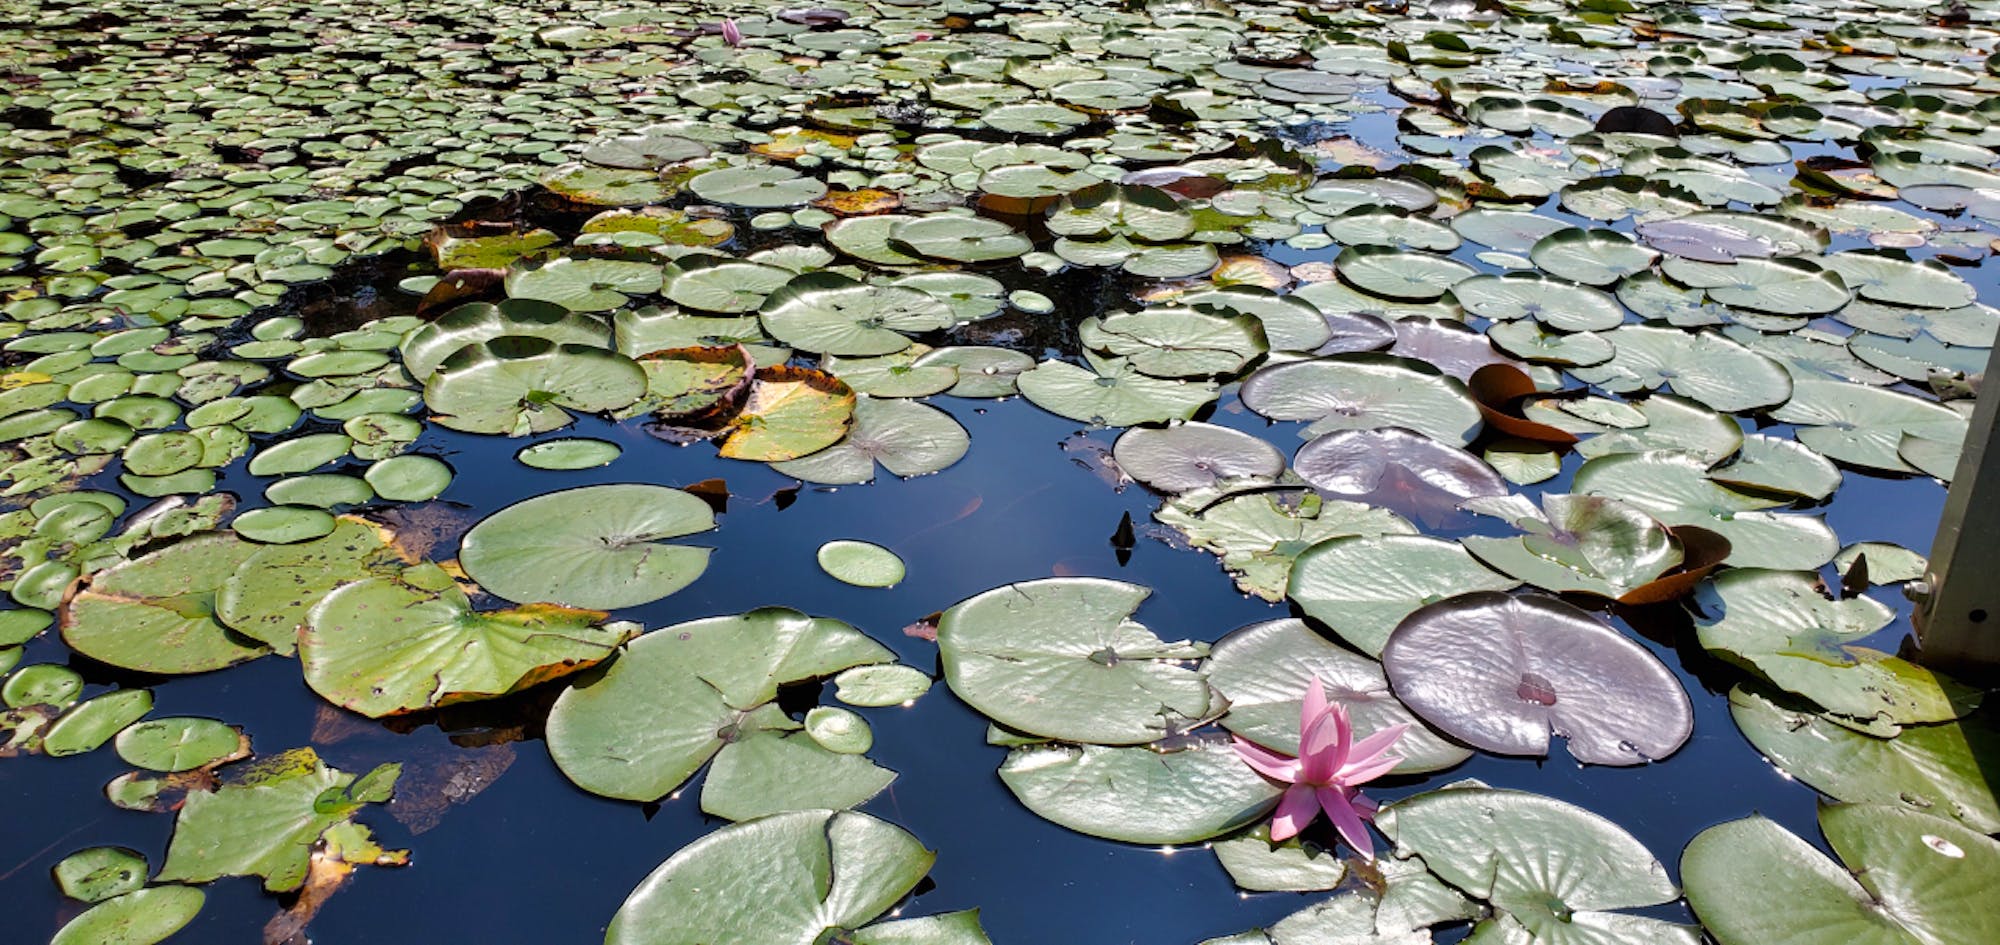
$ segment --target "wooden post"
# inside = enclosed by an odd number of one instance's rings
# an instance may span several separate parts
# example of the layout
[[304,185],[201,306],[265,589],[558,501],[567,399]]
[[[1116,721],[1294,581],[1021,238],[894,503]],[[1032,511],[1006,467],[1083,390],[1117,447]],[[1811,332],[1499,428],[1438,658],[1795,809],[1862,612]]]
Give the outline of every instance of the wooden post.
[[1926,576],[1907,591],[1917,605],[1914,616],[1921,663],[1971,681],[2000,678],[2000,451],[1988,452],[1994,445],[1996,424],[2000,424],[2000,345],[1994,346],[1931,551]]

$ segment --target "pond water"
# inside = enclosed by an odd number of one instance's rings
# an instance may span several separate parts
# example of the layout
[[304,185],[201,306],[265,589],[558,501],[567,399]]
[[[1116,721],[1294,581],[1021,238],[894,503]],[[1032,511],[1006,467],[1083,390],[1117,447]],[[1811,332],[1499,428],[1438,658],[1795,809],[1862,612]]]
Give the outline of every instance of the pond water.
[[[1773,934],[1716,890],[1741,881],[1718,865],[1684,880],[1681,850],[1710,828],[1759,814],[1825,854],[1823,801],[1966,846],[1982,880],[2000,869],[1990,710],[1893,656],[1911,635],[1901,556],[1877,548],[1861,573],[1830,559],[1858,541],[1928,551],[1992,332],[1997,195],[1993,5],[1850,4],[1841,16],[1777,3],[1665,10],[1600,1],[1504,5],[904,4],[503,5],[409,4],[365,11],[221,3],[9,4],[0,27],[0,280],[6,280],[4,579],[15,611],[49,610],[65,623],[0,651],[13,667],[66,666],[82,684],[53,705],[11,697],[0,753],[0,891],[23,941],[593,942],[630,908],[620,942],[707,943],[633,890],[676,851],[745,829],[703,812],[704,772],[653,804],[623,799],[550,756],[550,707],[614,689],[631,648],[580,674],[463,611],[422,626],[500,664],[500,693],[434,684],[391,712],[346,711],[406,693],[414,647],[348,681],[277,654],[217,613],[217,596],[259,547],[320,542],[319,506],[381,524],[407,554],[388,571],[311,564],[347,588],[294,602],[317,654],[346,628],[316,604],[369,581],[423,597],[473,524],[530,499],[583,486],[644,483],[703,495],[717,526],[599,531],[558,514],[508,535],[525,564],[447,568],[482,612],[542,601],[503,590],[548,579],[565,605],[646,583],[648,558],[600,558],[653,539],[714,550],[683,588],[557,626],[574,643],[614,616],[651,630],[776,606],[847,623],[937,682],[910,704],[863,708],[873,761],[898,777],[855,809],[910,833],[938,856],[852,924],[972,910],[992,943],[1297,945],[1322,940],[1268,929],[1331,894],[1242,890],[1207,841],[1266,821],[1276,791],[1225,830],[1194,827],[1246,773],[1086,785],[1066,827],[1031,811],[995,769],[1057,748],[991,745],[999,713],[1060,728],[1131,716],[1131,697],[1088,682],[1032,694],[1027,708],[946,684],[953,605],[1009,583],[1098,576],[1151,589],[1133,617],[1161,640],[1218,641],[1240,627],[1296,616],[1363,672],[1379,672],[1356,616],[1300,576],[1309,543],[1263,540],[1279,580],[1259,598],[1174,525],[1221,503],[1135,483],[1192,464],[1115,462],[1125,428],[1238,430],[1220,460],[1246,461],[1264,441],[1294,468],[1222,482],[1296,525],[1305,484],[1395,510],[1410,531],[1448,542],[1551,533],[1550,566],[1628,592],[1694,568],[1676,594],[1618,604],[1481,552],[1480,579],[1547,589],[1644,649],[1684,691],[1691,728],[1663,760],[1622,766],[1495,752],[1366,785],[1385,806],[1467,779],[1532,795],[1557,828],[1495,855],[1524,885],[1482,890],[1462,876],[1509,823],[1462,828],[1455,846],[1404,824],[1400,854],[1490,930],[1592,899],[1588,875],[1656,872],[1709,898],[1621,890],[1583,906],[1709,929],[1725,945]],[[241,859],[299,818],[351,814],[338,790],[268,818],[121,809],[103,788],[135,768],[116,724],[83,751],[48,757],[40,728],[112,692],[150,690],[150,719],[217,719],[242,728],[258,759],[303,746],[343,773],[401,764],[393,801],[352,815],[408,865],[359,867],[325,898],[261,888],[275,861],[325,860],[353,838],[312,828],[252,870]],[[230,867],[173,871],[207,896],[183,926],[89,939],[86,899],[51,880],[57,865],[89,847],[129,847],[159,872],[203,829]],[[1613,693],[1576,736],[1660,737],[1659,709],[1609,657],[1551,653],[1564,685]],[[886,392],[926,358],[912,343],[1006,364],[1004,397]],[[963,457],[839,486],[814,462],[861,441],[864,464],[962,429]],[[1816,755],[1731,716],[1732,688],[1774,696],[1850,755]],[[880,544],[908,567],[891,588],[836,581],[814,554],[840,538]],[[1416,459],[1379,444],[1324,468],[1303,458],[1312,433],[1418,427]],[[589,469],[530,469],[521,448],[567,437],[615,443],[617,458]],[[785,675],[763,672],[785,717],[840,704],[831,671]],[[782,897],[804,861],[771,853],[710,898]],[[1164,791],[1170,842],[1119,843],[1141,788]],[[155,496],[230,496],[233,505],[169,530],[142,513]],[[1197,722],[1223,757],[1221,701],[1199,719],[1158,712],[1162,772]],[[1456,503],[1498,491],[1532,500],[1590,493],[1588,516]],[[1485,720],[1407,710],[1380,696],[1449,749]],[[1458,942],[1475,927],[1461,915],[1369,940]],[[451,475],[435,489],[387,473],[391,456],[434,457]],[[1188,673],[1195,658],[1152,660],[1126,638],[1090,658]],[[1884,759],[1956,737],[1930,781]],[[87,489],[125,500],[98,524],[60,519]],[[321,462],[258,460],[343,430],[349,439]],[[1381,553],[1380,580],[1415,588],[1435,569]],[[1430,625],[1402,614],[1477,587],[1405,592],[1398,637]],[[1632,925],[1606,942],[1696,942],[1689,929]],[[1080,605],[1034,634],[1110,634]],[[202,405],[262,394],[274,428]],[[978,945],[962,928],[857,945]],[[909,402],[931,413],[870,427],[869,405]],[[1474,403],[1472,367],[1524,387]],[[1534,640],[1482,605],[1498,651]],[[1972,914],[1972,902],[1918,881],[1915,901]],[[1878,715],[1841,709],[1880,692],[1879,665],[1899,674]],[[1377,902],[1358,857],[1336,896]],[[397,619],[366,618],[384,651],[410,642]],[[1375,490],[1327,486],[1390,456]],[[195,766],[244,791],[249,760]],[[1790,874],[1759,894],[1780,900],[1823,891]],[[1707,528],[1728,538],[1726,563],[1699,565]],[[219,567],[188,550],[236,529]],[[407,401],[342,411],[356,389]],[[721,694],[736,664],[689,675]],[[787,788],[725,788],[754,807]],[[310,916],[299,933],[267,923],[287,908]],[[1630,837],[1587,834],[1581,807]],[[797,372],[742,361],[779,348]],[[1741,590],[1760,572],[1792,597]],[[242,652],[184,666],[202,646]],[[276,503],[292,518],[234,517]]]

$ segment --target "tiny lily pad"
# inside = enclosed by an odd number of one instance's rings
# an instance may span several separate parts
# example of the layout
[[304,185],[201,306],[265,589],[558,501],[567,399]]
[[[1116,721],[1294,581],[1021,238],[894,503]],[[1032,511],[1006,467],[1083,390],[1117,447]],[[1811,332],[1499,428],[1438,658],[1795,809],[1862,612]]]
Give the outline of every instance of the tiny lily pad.
[[843,671],[835,677],[836,698],[850,705],[865,707],[879,707],[906,704],[927,692],[932,684],[931,676],[913,667],[899,664],[878,664],[856,667]]
[[889,587],[901,582],[905,575],[905,565],[894,552],[884,547],[866,542],[849,540],[828,541],[820,547],[816,556],[821,568],[828,574],[845,583],[863,587]]
[[873,744],[873,732],[860,715],[839,707],[819,706],[808,711],[804,720],[805,730],[816,744],[836,754],[853,755],[864,754]]
[[523,465],[538,469],[567,471],[602,467],[616,460],[624,451],[619,445],[608,441],[588,438],[561,438],[533,444],[517,452],[516,457]]
[[83,902],[93,903],[138,890],[144,886],[149,872],[146,858],[136,851],[120,847],[101,846],[84,849],[65,857],[52,869],[56,881],[65,896]]
[[211,719],[179,717],[154,719],[135,724],[118,733],[114,744],[120,758],[136,767],[147,770],[172,773],[206,767],[223,760],[247,755],[247,739],[239,728]]

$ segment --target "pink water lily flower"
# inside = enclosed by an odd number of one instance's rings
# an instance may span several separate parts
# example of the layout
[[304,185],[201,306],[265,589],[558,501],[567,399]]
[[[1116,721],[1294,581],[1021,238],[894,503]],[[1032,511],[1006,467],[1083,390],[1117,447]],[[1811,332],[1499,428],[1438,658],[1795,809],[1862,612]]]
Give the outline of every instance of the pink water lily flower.
[[1375,846],[1364,821],[1372,817],[1378,805],[1360,794],[1358,786],[1390,772],[1403,758],[1387,753],[1409,727],[1406,723],[1388,727],[1357,742],[1343,705],[1328,702],[1321,681],[1316,677],[1304,695],[1301,716],[1300,756],[1291,759],[1236,736],[1232,746],[1246,763],[1265,777],[1289,784],[1280,801],[1270,827],[1271,840],[1280,842],[1298,835],[1323,809],[1348,844],[1364,857],[1373,860]]
[[743,43],[743,35],[734,19],[724,19],[720,24],[721,33],[727,44],[732,47],[740,47]]

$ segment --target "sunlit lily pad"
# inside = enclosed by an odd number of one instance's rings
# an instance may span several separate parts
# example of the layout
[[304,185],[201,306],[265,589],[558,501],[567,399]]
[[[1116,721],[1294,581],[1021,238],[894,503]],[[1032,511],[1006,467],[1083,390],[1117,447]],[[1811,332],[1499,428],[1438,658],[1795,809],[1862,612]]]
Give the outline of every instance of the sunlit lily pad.
[[1456,542],[1415,535],[1386,535],[1337,538],[1319,543],[1300,555],[1292,570],[1286,595],[1306,612],[1364,653],[1379,656],[1391,633],[1404,618],[1421,607],[1467,591],[1505,591],[1518,585],[1517,581],[1486,568]]
[[619,484],[581,487],[532,498],[490,515],[466,533],[458,556],[467,573],[490,593],[518,602],[546,602],[597,609],[614,609],[656,601],[685,587],[706,569],[710,550],[662,543],[715,528],[713,512],[706,501],[679,490],[654,485]]
[[101,902],[67,922],[50,941],[50,945],[155,945],[178,932],[194,919],[205,903],[205,893],[190,886],[164,885],[134,891]]
[[[664,628],[636,639],[606,670],[566,689],[551,711],[548,723],[548,749],[563,773],[585,790],[611,797],[648,802],[666,797],[719,753],[737,751],[737,738],[778,740],[750,749],[766,761],[797,753],[809,767],[826,760],[809,739],[786,739],[784,733],[796,725],[770,705],[780,685],[831,675],[849,667],[890,661],[892,653],[846,624],[779,608],[766,608],[738,616],[710,618]],[[742,797],[717,797],[724,806],[766,805],[775,791],[845,807],[866,799],[884,786],[865,759],[855,759],[864,777],[858,785],[846,779],[819,784],[786,779],[787,766],[758,772],[753,764],[741,773],[763,779]]]
[[400,578],[372,577],[335,589],[310,610],[299,638],[299,655],[307,684],[327,700],[372,718],[401,714],[472,700],[492,698],[585,669],[608,657],[638,629],[631,624],[603,624],[605,613],[538,603],[508,610],[479,612],[443,570],[426,565],[405,572]]
[[1282,601],[1295,558],[1314,544],[1336,537],[1413,533],[1416,528],[1396,512],[1355,502],[1326,499],[1303,488],[1291,501],[1278,493],[1252,488],[1235,495],[1200,488],[1167,501],[1153,514],[1156,520],[1180,533],[1190,545],[1216,554],[1242,591],[1270,601]]
[[852,540],[837,540],[824,543],[816,553],[816,559],[824,571],[842,582],[863,587],[888,587],[899,583],[906,574],[904,562],[891,550],[871,543]]
[[143,887],[149,874],[146,858],[136,851],[119,847],[99,846],[77,851],[58,862],[52,871],[58,886],[66,897],[80,901],[93,903],[134,891]]
[[1661,760],[1675,752],[1693,731],[1691,702],[1673,673],[1646,650],[1582,610],[1553,598],[1484,591],[1459,596],[1416,610],[1396,627],[1382,650],[1383,666],[1398,697],[1428,723],[1476,748],[1501,754],[1546,755],[1552,735],[1564,736],[1570,754],[1586,764],[1631,765]]
[[1898,392],[1829,380],[1799,380],[1791,400],[1773,413],[1774,419],[1799,425],[1797,440],[1834,460],[1864,467],[1895,472],[1917,471],[1898,452],[1904,436],[1953,443],[1963,440],[1966,420],[1946,406]]
[[1059,361],[1044,361],[1015,378],[1020,391],[1031,403],[1058,415],[1081,422],[1120,426],[1188,419],[1215,397],[1218,388],[1213,383],[1155,378],[1142,374],[1126,360],[1089,358],[1090,368]]
[[218,669],[269,653],[264,644],[226,629],[214,616],[218,591],[260,546],[241,541],[228,532],[200,535],[98,573],[63,606],[61,627],[65,642],[83,654],[112,665],[151,673],[195,673]]
[[1247,478],[1274,478],[1286,467],[1283,455],[1260,438],[1227,427],[1193,422],[1161,429],[1135,427],[1122,433],[1112,451],[1121,471],[1161,492],[1180,493],[1215,485],[1224,480]]
[[1807,945],[1908,945],[1989,940],[2000,933],[2000,920],[1983,903],[1989,884],[2000,875],[2000,841],[1924,814],[1882,805],[1831,805],[1820,808],[1820,826],[1846,868],[1827,857],[1811,844],[1760,815],[1715,825],[1694,838],[1685,851],[1681,863],[1690,905],[1719,945],[1756,945],[1789,940]]
[[1734,568],[1703,588],[1699,601],[1705,616],[1696,619],[1700,643],[1716,655],[1760,674],[1779,687],[1812,700],[1826,710],[1878,734],[1892,734],[1900,725],[1950,721],[1970,711],[1980,700],[1977,692],[1937,673],[1884,652],[1853,644],[1887,626],[1895,616],[1892,609],[1864,595],[1833,601],[1817,590],[1817,574]]
[[811,810],[779,814],[717,830],[682,848],[652,872],[626,899],[607,927],[605,945],[806,945],[839,937],[863,945],[988,945],[974,912],[867,924],[890,910],[922,880],[936,856],[902,829],[861,813]]
[[1595,496],[1544,494],[1538,515],[1510,516],[1510,523],[1526,533],[1520,537],[1467,536],[1461,542],[1484,562],[1525,582],[1556,593],[1582,592],[1618,601],[1684,562],[1682,547],[1663,525],[1645,513],[1618,500]]
[[1408,430],[1387,428],[1372,430],[1342,430],[1319,437],[1301,446],[1292,463],[1298,476],[1325,494],[1384,507],[1428,520],[1441,519],[1457,509],[1468,498],[1508,494],[1508,485],[1489,465],[1469,452]]
[[1310,437],[1341,430],[1405,427],[1449,444],[1467,443],[1482,421],[1477,407],[1461,383],[1417,361],[1374,355],[1344,355],[1314,360],[1282,363],[1260,369],[1245,380],[1240,393],[1245,405],[1270,419],[1314,421],[1301,434]]
[[329,831],[345,826],[367,803],[387,803],[401,766],[388,764],[360,778],[326,765],[310,748],[301,748],[252,762],[233,772],[232,780],[213,791],[190,792],[176,820],[172,842],[156,880],[167,882],[206,882],[226,876],[259,876],[268,891],[283,892],[299,888],[306,879],[315,847]]
[[1695,945],[1700,940],[1695,928],[1613,910],[1653,906],[1673,900],[1678,894],[1664,867],[1635,838],[1609,820],[1577,806],[1532,793],[1474,787],[1454,787],[1418,795],[1389,807],[1377,821],[1402,855],[1417,855],[1444,881],[1493,907],[1496,914],[1481,921],[1474,934],[1495,941],[1577,940],[1614,945]]
[[1263,817],[1277,801],[1281,789],[1255,772],[1226,744],[1204,743],[1190,749],[1160,753],[1144,747],[1070,746],[1031,746],[1014,749],[1000,769],[1001,780],[1029,810],[1057,824],[1082,833],[1133,843],[1157,844],[1192,843],[1229,833]]
[[1792,394],[1792,378],[1775,363],[1721,336],[1705,332],[1691,333],[1669,328],[1629,325],[1604,333],[1616,352],[1611,361],[1595,366],[1570,370],[1578,379],[1620,394],[1668,386],[1676,393],[1728,413],[1783,404]]
[[794,278],[769,296],[759,315],[767,331],[776,339],[794,347],[838,356],[866,356],[890,354],[910,346],[913,340],[906,335],[945,328],[957,320],[949,307],[932,295],[913,289],[864,284],[834,273],[811,273]]
[[911,477],[937,472],[957,462],[969,448],[970,440],[963,428],[948,413],[926,404],[869,398],[856,400],[853,409],[853,426],[842,441],[799,458],[771,464],[779,472],[809,482],[835,484],[865,483],[876,479],[877,464],[896,476]]
[[719,451],[723,457],[753,461],[779,462],[813,454],[835,444],[848,434],[857,406],[854,392],[835,376],[811,369],[782,366],[757,369],[742,409],[728,421]]
[[1838,539],[1819,516],[1766,511],[1786,504],[1786,500],[1736,490],[1710,478],[1705,462],[1684,453],[1656,452],[1609,455],[1588,461],[1577,472],[1573,485],[1575,492],[1610,496],[1642,510],[1667,526],[1693,526],[1722,535],[1732,548],[1726,562],[1734,566],[1813,570],[1831,559],[1839,547]]
[[425,400],[442,425],[469,432],[519,436],[555,430],[574,421],[569,410],[589,413],[616,410],[639,400],[647,390],[647,373],[628,357],[602,348],[551,342],[540,338],[509,336],[465,347],[443,360],[425,387]]
[[1109,745],[1141,744],[1166,735],[1173,727],[1204,718],[1210,708],[1209,685],[1189,664],[1207,654],[1206,645],[1185,641],[1165,642],[1130,617],[1151,591],[1138,585],[1096,578],[1055,578],[1002,586],[968,599],[945,611],[937,626],[937,641],[947,683],[962,700],[995,721],[1016,730],[1068,741]]

